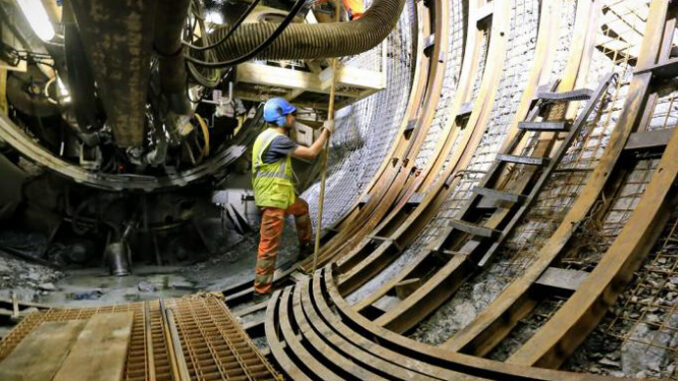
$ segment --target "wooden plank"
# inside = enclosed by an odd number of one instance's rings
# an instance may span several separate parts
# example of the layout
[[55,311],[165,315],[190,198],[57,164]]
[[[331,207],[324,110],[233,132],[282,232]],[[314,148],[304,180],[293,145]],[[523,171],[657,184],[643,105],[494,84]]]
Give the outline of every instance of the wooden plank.
[[0,68],[0,114],[8,115],[8,105],[6,95],[7,72],[7,70],[3,68]]
[[460,220],[455,220],[448,221],[448,225],[456,229],[467,233],[473,235],[486,238],[492,238],[498,235],[499,231],[484,226],[480,226],[466,221]]
[[546,157],[535,157],[501,154],[497,155],[497,160],[518,164],[532,165],[543,166],[550,160]]
[[133,312],[102,313],[94,315],[87,323],[73,346],[71,352],[52,381],[118,381],[122,380],[131,334],[133,319]]
[[631,134],[623,150],[645,150],[663,148],[667,145],[670,138],[673,132],[673,129],[664,129],[660,130],[636,132]]
[[576,291],[589,274],[589,273],[585,271],[566,269],[554,267],[549,267],[537,280],[535,283],[542,286],[550,287],[570,291]]
[[637,69],[634,73],[634,75],[643,74],[643,73],[652,72],[653,79],[671,79],[678,76],[678,58],[674,58],[660,63],[654,64],[644,68]]
[[60,368],[87,321],[88,320],[71,320],[67,321],[47,322],[40,325],[21,341],[13,351],[0,364],[0,380],[9,381],[51,380],[54,375]]
[[422,282],[420,278],[412,278],[401,281],[395,285],[395,289],[397,297],[402,300],[406,299],[410,295],[418,288],[422,286]]
[[512,193],[484,187],[476,186],[471,190],[475,193],[484,197],[497,200],[501,200],[514,203],[519,202],[525,199],[524,195]]
[[479,8],[476,20],[476,24],[479,29],[490,21],[494,12],[494,2],[488,2],[480,8]]
[[519,122],[518,127],[519,129],[531,131],[556,131],[558,132],[563,131],[567,131],[568,127],[567,123],[564,121],[553,121],[531,122],[526,122]]

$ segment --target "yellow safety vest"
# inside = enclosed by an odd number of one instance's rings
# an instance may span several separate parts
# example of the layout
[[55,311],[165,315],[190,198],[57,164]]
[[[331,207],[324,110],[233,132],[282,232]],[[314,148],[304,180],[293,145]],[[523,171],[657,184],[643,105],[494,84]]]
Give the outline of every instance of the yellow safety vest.
[[291,158],[289,155],[283,160],[279,160],[273,163],[268,164],[263,162],[262,157],[265,151],[276,137],[284,135],[276,131],[272,128],[268,128],[260,134],[255,141],[253,148],[252,167],[252,182],[256,205],[260,207],[272,207],[286,209],[295,202],[296,197],[294,188]]

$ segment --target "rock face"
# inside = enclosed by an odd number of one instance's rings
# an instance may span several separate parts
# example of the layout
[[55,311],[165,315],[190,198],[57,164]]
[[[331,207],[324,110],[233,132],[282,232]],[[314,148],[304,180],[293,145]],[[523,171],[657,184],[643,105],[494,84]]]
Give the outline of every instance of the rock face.
[[465,283],[456,294],[415,330],[411,337],[416,340],[435,345],[440,344],[445,341],[455,333],[467,325],[499,295],[506,285],[506,279],[498,277],[495,273],[489,272],[477,277],[471,282]]
[[5,298],[10,298],[12,292],[15,292],[20,300],[29,301],[36,301],[37,296],[42,292],[53,291],[57,288],[53,284],[65,275],[61,272],[44,266],[27,263],[27,262],[7,257],[0,256],[0,297]]
[[[675,348],[678,343],[678,334],[675,329],[663,328],[658,325],[641,323],[636,326],[629,339],[622,345],[621,352],[621,363],[623,372],[628,376],[641,377],[669,377],[675,367],[676,358],[674,358],[674,353],[668,348]],[[678,312],[674,312],[672,316],[667,318],[664,326],[673,327],[678,327]]]

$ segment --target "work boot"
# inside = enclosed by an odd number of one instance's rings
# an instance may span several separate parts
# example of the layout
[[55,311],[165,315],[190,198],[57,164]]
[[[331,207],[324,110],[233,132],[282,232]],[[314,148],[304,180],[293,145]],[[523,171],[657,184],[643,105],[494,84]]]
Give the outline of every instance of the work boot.
[[310,242],[299,246],[299,250],[298,261],[304,260],[305,259],[314,254],[314,248],[313,244]]
[[257,305],[268,301],[271,296],[271,294],[269,293],[261,294],[263,293],[254,292],[253,299],[252,299],[254,304]]

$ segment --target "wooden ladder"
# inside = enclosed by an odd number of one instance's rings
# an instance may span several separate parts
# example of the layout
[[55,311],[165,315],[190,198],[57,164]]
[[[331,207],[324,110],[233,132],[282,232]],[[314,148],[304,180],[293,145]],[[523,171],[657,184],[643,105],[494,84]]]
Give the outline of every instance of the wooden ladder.
[[[437,241],[431,249],[440,253],[465,255],[478,266],[485,266],[498,248],[522,217],[570,146],[610,84],[616,79],[616,74],[609,74],[601,82],[596,90],[580,89],[564,92],[556,92],[557,81],[547,90],[538,92],[526,119],[518,124],[518,131],[503,153],[497,155],[495,161],[479,185],[472,188],[473,195],[460,211],[458,217],[447,222],[448,228],[444,239]],[[522,155],[524,138],[527,132],[532,132],[540,135],[546,133],[567,134],[552,156]],[[521,167],[528,167],[525,171],[527,177],[519,180],[521,192],[517,193],[504,190],[504,179],[506,175]],[[563,119],[570,102],[588,100],[586,106],[574,122]],[[488,226],[484,224],[492,219],[482,218],[489,213],[493,214],[500,208],[509,210],[500,214],[499,220]],[[471,235],[459,250],[449,250],[448,246],[452,246],[462,238],[459,234]],[[545,139],[552,142],[556,139]]]

